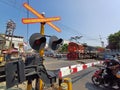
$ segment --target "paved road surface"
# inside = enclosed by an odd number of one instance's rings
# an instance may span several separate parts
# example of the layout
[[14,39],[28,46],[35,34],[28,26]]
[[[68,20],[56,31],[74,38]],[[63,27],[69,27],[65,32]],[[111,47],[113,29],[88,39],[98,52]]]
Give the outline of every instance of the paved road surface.
[[[46,68],[50,70],[54,70],[58,69],[62,67],[73,65],[81,63],[87,63],[97,61],[92,59],[83,60],[71,61],[64,59],[58,59],[45,57],[45,59],[44,64]],[[91,75],[92,71],[91,72],[87,71],[90,73],[85,74],[82,74],[81,72],[71,75],[67,76],[73,78],[73,90],[89,90],[91,89],[86,89],[84,88],[88,88],[86,87],[90,88],[87,86],[92,84],[88,81],[91,81],[89,80],[90,78],[89,74]],[[10,89],[5,89],[5,81],[4,83],[0,83],[0,90],[27,90],[25,89],[26,87],[26,83],[23,83],[22,85],[18,85],[21,87],[19,89],[16,85],[14,88]],[[82,75],[86,75],[85,77],[81,76]],[[87,77],[87,75],[88,74],[89,77]],[[82,71],[83,73],[85,72],[83,71]],[[79,88],[76,88],[77,87]]]
[[45,59],[44,64],[46,68],[50,70],[54,70],[58,69],[62,67],[73,65],[75,65],[81,63],[88,63],[98,61],[98,60],[91,59],[77,60],[68,60],[64,58],[60,59],[54,58],[45,57]]
[[[72,75],[67,76],[71,78],[72,78],[73,86],[73,90],[115,90],[117,89],[107,88],[106,88],[102,86],[98,87],[100,86],[96,86],[92,83],[91,78],[93,74],[97,68],[96,67],[92,67],[90,68],[85,70]],[[115,88],[117,88],[116,86]]]

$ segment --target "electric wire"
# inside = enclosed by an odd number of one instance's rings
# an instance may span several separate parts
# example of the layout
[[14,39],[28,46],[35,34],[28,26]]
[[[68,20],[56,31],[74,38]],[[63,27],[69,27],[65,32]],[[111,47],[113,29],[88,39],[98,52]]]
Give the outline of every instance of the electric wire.
[[[18,10],[19,10],[19,15],[18,13],[19,16],[17,17],[20,17],[20,13],[22,12],[27,14],[27,18],[29,18],[29,11],[27,10],[28,11],[23,10],[21,4],[20,4],[16,2],[18,1],[15,0],[0,0],[0,2],[6,5],[14,8]],[[27,44],[28,42],[28,38],[29,30],[28,32],[29,28],[29,25],[27,23],[27,36],[26,34],[27,38]],[[29,0],[27,0],[28,5],[29,4]],[[23,0],[21,0],[21,2],[22,4]]]
[[[70,26],[65,25],[62,23],[57,24],[61,27],[59,28],[63,28],[61,29],[63,30],[65,35],[70,35],[74,36],[72,35],[77,36],[82,36],[87,40],[91,41],[100,42],[100,38],[99,37],[97,38],[93,38],[89,36],[82,33],[78,32],[79,31],[75,29],[70,27]],[[29,16],[29,11],[26,12],[25,10],[21,10],[22,8],[20,4],[19,3],[18,4],[16,0],[0,0],[0,2],[12,7],[13,7],[21,11],[22,12],[23,12],[27,14],[27,19]],[[28,41],[29,29],[29,25],[27,23],[27,43]],[[29,0],[27,0],[28,5],[29,4]],[[104,38],[106,38],[105,36]],[[66,32],[67,32],[67,33],[66,34]],[[70,39],[70,36],[69,37]],[[102,36],[102,38],[103,38],[103,37]]]
[[[28,40],[29,31],[29,24],[27,24],[27,45],[28,43],[29,38]],[[29,11],[27,9],[27,18],[29,18]],[[29,4],[29,0],[27,0],[28,6]]]
[[65,29],[63,30],[70,34],[73,34],[79,36],[77,35],[82,36],[88,40],[97,41],[99,41],[99,37],[97,38],[93,38],[81,33],[74,29],[68,26],[61,23],[59,23],[60,27],[63,29]]

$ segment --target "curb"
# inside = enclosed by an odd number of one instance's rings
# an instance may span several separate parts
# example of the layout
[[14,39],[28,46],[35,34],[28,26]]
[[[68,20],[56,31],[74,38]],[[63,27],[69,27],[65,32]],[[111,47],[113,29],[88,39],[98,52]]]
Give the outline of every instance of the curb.
[[80,71],[84,70],[90,67],[92,67],[98,64],[101,64],[105,61],[96,61],[98,62],[93,62],[85,64],[78,64],[65,67],[60,68],[59,71],[59,78],[61,78],[71,74],[76,73]]

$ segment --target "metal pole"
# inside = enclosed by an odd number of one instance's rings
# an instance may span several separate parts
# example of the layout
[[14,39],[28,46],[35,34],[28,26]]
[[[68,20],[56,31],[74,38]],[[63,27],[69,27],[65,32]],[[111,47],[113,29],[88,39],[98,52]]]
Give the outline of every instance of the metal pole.
[[[43,90],[43,82],[39,77],[38,83],[39,85],[38,86],[39,90]],[[41,27],[40,32],[41,35],[44,35],[44,27],[45,23],[41,23]],[[39,53],[40,57],[43,57],[44,53],[44,48],[43,48],[39,50]],[[43,15],[44,17],[44,14]]]
[[[32,81],[30,81],[28,80],[27,86],[27,90],[32,90]],[[29,29],[29,25],[27,23],[27,44],[28,42],[28,37]],[[29,10],[27,10],[27,18],[29,18]],[[29,0],[27,0],[28,6],[29,4]],[[28,45],[27,48],[28,50]]]
[[27,85],[27,90],[32,90],[32,80],[29,79]]
[[[29,24],[27,24],[27,45],[28,43],[29,38],[28,40],[29,31]],[[29,18],[29,10],[27,10],[27,18]],[[29,4],[29,0],[27,0],[28,6]],[[27,48],[28,50],[28,45]]]

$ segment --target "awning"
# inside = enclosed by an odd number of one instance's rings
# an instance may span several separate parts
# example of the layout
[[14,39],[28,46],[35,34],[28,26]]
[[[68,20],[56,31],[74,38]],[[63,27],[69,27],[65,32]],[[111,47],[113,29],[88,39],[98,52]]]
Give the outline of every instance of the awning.
[[8,50],[4,50],[2,53],[4,54],[11,53],[18,53],[18,50],[16,49],[12,49]]

